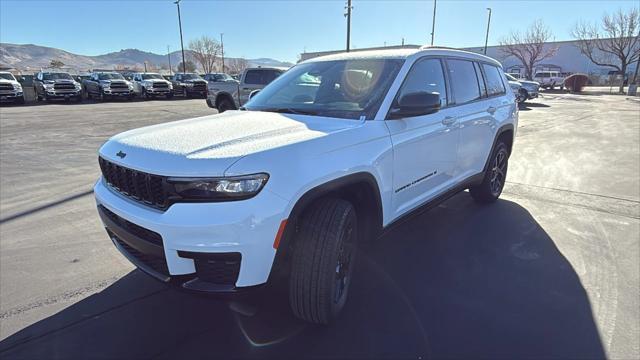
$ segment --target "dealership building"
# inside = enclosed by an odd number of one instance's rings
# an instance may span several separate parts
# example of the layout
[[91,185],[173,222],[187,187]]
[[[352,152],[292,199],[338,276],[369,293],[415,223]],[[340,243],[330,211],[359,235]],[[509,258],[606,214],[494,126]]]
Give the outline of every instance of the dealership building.
[[[601,85],[606,85],[611,79],[610,72],[616,70],[612,67],[600,66],[595,64],[582,54],[577,46],[578,40],[573,41],[561,41],[545,43],[545,50],[550,49],[557,48],[556,53],[551,57],[543,60],[535,67],[534,72],[551,70],[569,74],[572,73],[582,73],[590,75],[595,81]],[[518,73],[524,76],[524,68],[517,58],[511,56],[507,56],[502,50],[502,46],[489,46],[487,49],[487,56],[491,57],[501,62],[506,72],[514,74]],[[399,45],[391,46],[370,48],[354,49],[350,51],[378,50],[389,49],[400,49],[404,48],[413,49],[417,49],[421,45]],[[301,61],[320,56],[343,52],[345,50],[336,50],[338,51],[308,52],[300,54]],[[465,50],[479,53],[483,53],[484,47],[461,48],[461,50]],[[628,65],[627,74],[632,77],[637,63]]]

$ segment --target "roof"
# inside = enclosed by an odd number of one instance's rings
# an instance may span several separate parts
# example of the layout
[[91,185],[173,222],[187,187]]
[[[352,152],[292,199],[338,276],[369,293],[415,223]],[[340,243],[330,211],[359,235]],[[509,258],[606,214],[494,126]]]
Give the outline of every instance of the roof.
[[428,55],[451,56],[459,56],[471,58],[477,60],[490,62],[495,64],[501,66],[500,62],[492,58],[477,53],[449,48],[439,47],[424,46],[418,49],[405,48],[401,49],[374,50],[347,52],[317,57],[304,61],[305,62],[330,61],[339,60],[374,59],[406,59],[412,56],[420,57]]

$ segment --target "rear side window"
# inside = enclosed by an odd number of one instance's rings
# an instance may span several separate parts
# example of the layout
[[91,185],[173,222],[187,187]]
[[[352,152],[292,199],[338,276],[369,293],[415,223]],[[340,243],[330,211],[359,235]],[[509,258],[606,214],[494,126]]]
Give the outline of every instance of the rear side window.
[[245,84],[265,85],[269,83],[278,77],[282,72],[277,70],[248,70],[245,76]]
[[462,104],[479,99],[481,95],[477,77],[473,61],[452,59],[447,60],[449,75],[456,105]]
[[398,99],[404,95],[410,93],[423,91],[424,92],[440,94],[440,101],[441,107],[447,106],[447,97],[445,79],[441,61],[438,59],[423,59],[415,63],[407,75],[405,80],[398,94]]
[[492,65],[484,64],[482,66],[484,70],[488,96],[493,96],[503,94],[505,93],[505,87],[502,78],[501,70],[497,67]]

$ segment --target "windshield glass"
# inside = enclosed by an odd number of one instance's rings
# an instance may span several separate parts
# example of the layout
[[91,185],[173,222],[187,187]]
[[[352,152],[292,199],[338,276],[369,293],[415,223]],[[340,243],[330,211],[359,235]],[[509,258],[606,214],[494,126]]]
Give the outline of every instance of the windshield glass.
[[404,62],[402,59],[353,59],[304,63],[294,67],[279,77],[267,86],[248,102],[245,108],[249,110],[306,114],[349,119],[357,119],[363,116],[367,118],[373,118],[390,86]]
[[212,74],[210,77],[211,80],[215,82],[221,82],[234,80],[232,77],[227,74]]
[[0,73],[0,79],[3,79],[15,81],[15,79],[13,75],[9,73]]
[[142,79],[161,79],[162,81],[163,77],[161,75],[157,74],[142,74]]
[[108,80],[117,79],[124,80],[124,78],[121,74],[117,73],[106,73],[104,74],[99,74],[98,78],[100,79],[98,80]]
[[195,74],[183,74],[182,77],[183,80],[202,79],[201,78],[199,75]]
[[43,76],[43,80],[73,80],[73,78],[67,73],[44,73]]

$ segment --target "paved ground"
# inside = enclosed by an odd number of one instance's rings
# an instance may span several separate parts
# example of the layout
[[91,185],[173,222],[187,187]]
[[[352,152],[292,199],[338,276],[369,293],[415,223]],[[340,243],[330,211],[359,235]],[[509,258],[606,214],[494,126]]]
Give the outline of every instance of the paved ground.
[[521,111],[520,125],[503,199],[491,206],[476,206],[465,192],[396,228],[363,253],[356,268],[356,278],[344,315],[330,328],[307,326],[289,316],[286,300],[277,289],[259,298],[230,303],[170,290],[135,270],[112,246],[99,223],[90,190],[98,174],[95,151],[108,136],[129,128],[212,113],[201,100],[9,107],[0,110],[0,358],[163,358],[300,357],[477,358],[640,358],[640,103],[622,96],[549,94]]

